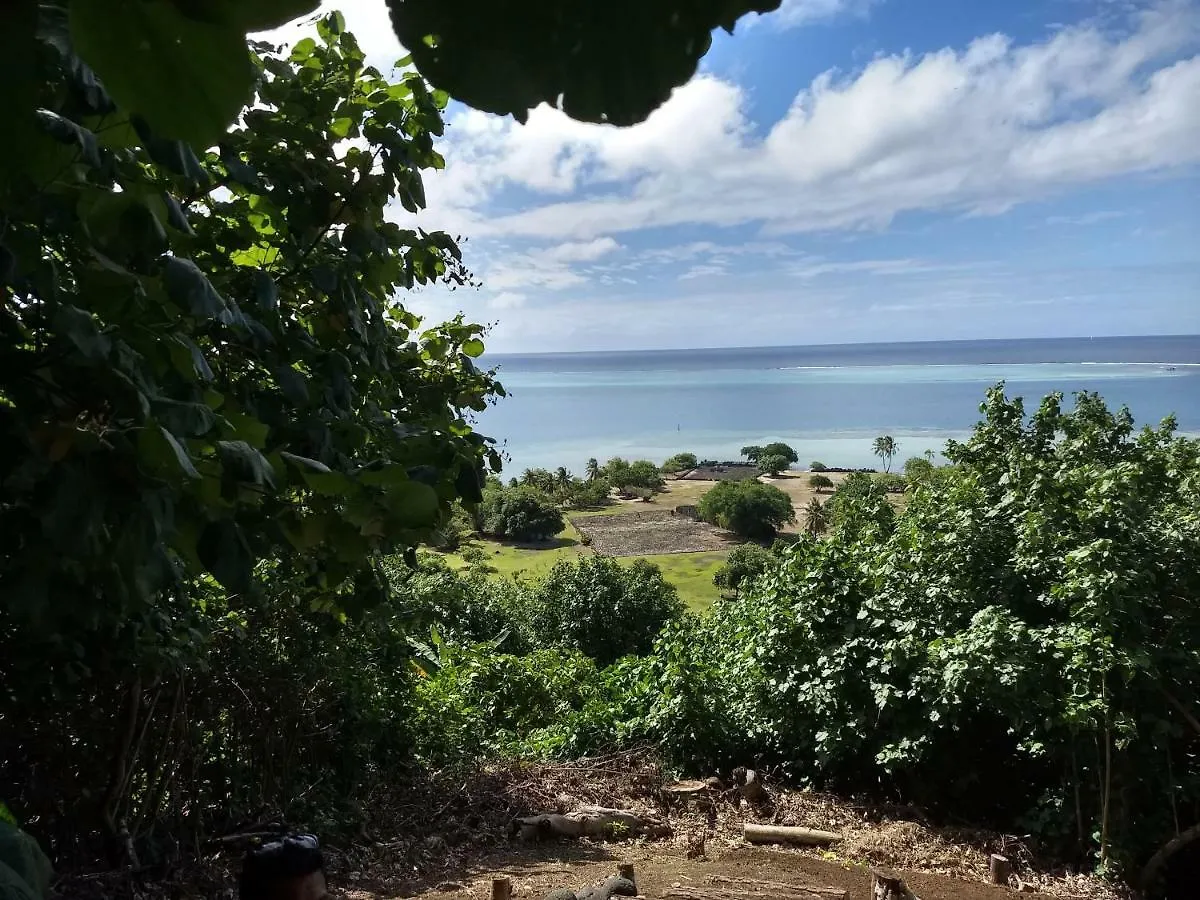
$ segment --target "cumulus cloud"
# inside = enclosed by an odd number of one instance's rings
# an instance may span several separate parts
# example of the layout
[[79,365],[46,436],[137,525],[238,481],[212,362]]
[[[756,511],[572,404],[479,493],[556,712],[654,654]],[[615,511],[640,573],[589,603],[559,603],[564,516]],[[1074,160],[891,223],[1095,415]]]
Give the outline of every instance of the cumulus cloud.
[[[622,130],[570,121],[548,106],[535,110],[526,126],[471,111],[455,117],[447,150],[451,179],[431,179],[431,199],[471,233],[581,241],[658,226],[761,224],[768,234],[882,227],[904,212],[942,209],[988,216],[1082,183],[1192,165],[1200,161],[1200,56],[1195,55],[1198,19],[1195,3],[1169,2],[1137,13],[1121,32],[1095,23],[1061,29],[1042,41],[1020,46],[1001,34],[983,36],[963,48],[879,56],[858,72],[823,72],[798,94],[787,113],[760,138],[750,126],[744,89],[710,75],[694,79],[639,126]],[[501,191],[514,186],[534,195],[517,209],[484,217],[480,210]]]

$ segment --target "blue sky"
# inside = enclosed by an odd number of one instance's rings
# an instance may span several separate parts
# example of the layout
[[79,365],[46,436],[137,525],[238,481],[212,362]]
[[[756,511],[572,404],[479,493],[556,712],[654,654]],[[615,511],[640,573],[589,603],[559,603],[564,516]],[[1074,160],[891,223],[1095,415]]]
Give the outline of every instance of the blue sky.
[[[428,207],[417,224],[468,236],[464,256],[485,287],[476,292],[426,290],[400,299],[432,319],[462,311],[475,321],[494,323],[488,347],[503,352],[1200,332],[1200,0],[1007,0],[786,0],[779,13],[744,19],[732,37],[719,32],[698,76],[643,124],[624,130],[572,122],[548,106],[533,111],[526,126],[452,105],[444,146],[447,169],[427,178]],[[378,0],[339,4],[371,60],[385,70],[400,53]]]

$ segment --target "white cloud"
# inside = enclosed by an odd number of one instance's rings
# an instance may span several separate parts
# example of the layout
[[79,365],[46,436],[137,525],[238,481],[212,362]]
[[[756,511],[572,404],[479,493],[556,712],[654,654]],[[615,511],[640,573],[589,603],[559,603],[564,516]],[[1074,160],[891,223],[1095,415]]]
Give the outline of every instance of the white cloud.
[[[612,234],[668,225],[726,226],[758,222],[770,233],[881,227],[905,211],[946,210],[992,216],[1027,200],[1044,198],[1074,185],[1125,175],[1195,165],[1200,158],[1200,56],[1178,56],[1196,45],[1197,5],[1169,1],[1139,14],[1122,34],[1093,24],[1062,29],[1042,42],[1019,46],[1003,35],[983,36],[961,50],[879,56],[855,74],[826,71],[798,94],[786,115],[759,139],[746,118],[747,94],[739,86],[708,75],[694,79],[642,124],[625,130],[573,122],[547,106],[534,111],[526,126],[473,112],[456,117],[446,149],[449,179],[430,179],[431,208],[471,233],[585,241]],[[481,215],[490,198],[509,184],[534,192],[537,198],[505,213]]]
[[527,298],[525,294],[514,292],[503,292],[491,298],[488,302],[489,307],[496,309],[512,309],[519,308],[525,305]]
[[489,288],[502,291],[523,287],[538,287],[550,290],[560,290],[585,283],[587,279],[572,264],[593,262],[620,249],[620,245],[609,236],[582,242],[568,242],[523,253],[506,254],[495,264],[481,271],[482,277]]
[[818,21],[831,19],[844,14],[865,15],[870,7],[880,0],[783,0],[779,9],[759,18],[774,28],[791,28]]

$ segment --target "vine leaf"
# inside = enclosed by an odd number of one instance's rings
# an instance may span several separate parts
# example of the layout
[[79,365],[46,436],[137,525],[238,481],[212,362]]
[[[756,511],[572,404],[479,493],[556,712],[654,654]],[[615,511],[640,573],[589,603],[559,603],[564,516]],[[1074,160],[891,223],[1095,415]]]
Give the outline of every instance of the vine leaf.
[[523,123],[529,110],[543,102],[558,106],[573,119],[622,125],[639,123],[667,100],[672,90],[690,80],[711,43],[711,31],[718,26],[731,31],[738,18],[749,12],[767,12],[779,8],[780,0],[693,0],[673,3],[638,0],[591,0],[575,3],[522,0],[387,0],[394,28],[423,77],[461,102],[487,112],[512,115]]
[[230,22],[205,22],[189,17],[168,0],[72,0],[69,9],[71,37],[77,52],[98,75],[108,93],[121,108],[144,117],[156,134],[204,147],[214,144],[252,98],[254,73],[243,31]]

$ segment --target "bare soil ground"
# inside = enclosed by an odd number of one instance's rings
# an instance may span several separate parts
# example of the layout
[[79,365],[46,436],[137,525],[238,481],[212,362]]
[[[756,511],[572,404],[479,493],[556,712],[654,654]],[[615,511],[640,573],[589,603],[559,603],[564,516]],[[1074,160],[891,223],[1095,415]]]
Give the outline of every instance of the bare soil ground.
[[591,548],[598,553],[615,556],[639,556],[725,550],[732,545],[728,536],[722,531],[702,522],[695,521],[683,516],[672,515],[671,510],[659,508],[608,515],[572,518],[572,524],[591,541]]
[[[666,807],[663,788],[673,780],[646,749],[556,764],[497,763],[466,772],[442,771],[419,780],[381,785],[370,816],[375,825],[346,840],[321,835],[333,896],[359,900],[488,898],[492,876],[509,875],[518,900],[539,900],[555,888],[579,889],[615,873],[620,862],[634,863],[640,895],[657,899],[675,885],[704,888],[721,878],[807,884],[848,889],[852,900],[869,900],[869,869],[873,866],[897,871],[921,900],[995,900],[1017,896],[1046,896],[1067,900],[1125,900],[1129,895],[1098,879],[1070,874],[1037,857],[1016,838],[984,831],[948,828],[912,820],[913,811],[791,789],[766,777],[769,805],[754,810],[725,793],[715,802],[715,820],[693,808]],[[210,849],[171,866],[138,871],[65,873],[53,890],[59,900],[232,900],[241,851],[220,839],[205,843]],[[673,836],[656,840],[581,840],[526,844],[511,840],[509,825],[515,817],[591,804],[626,809],[667,821]],[[805,826],[838,832],[843,838],[828,849],[752,847],[742,840],[741,828],[746,821]],[[1017,879],[1037,891],[1022,895],[988,883],[987,858],[996,851],[1011,858]],[[291,822],[293,830],[312,830],[309,823]]]
[[[460,797],[451,797],[437,833],[414,834],[339,857],[333,880],[339,895],[358,900],[387,900],[419,896],[435,900],[488,898],[492,876],[509,875],[515,898],[535,900],[558,888],[579,889],[614,874],[620,862],[634,863],[639,894],[656,899],[674,886],[711,887],[722,879],[771,881],[848,889],[852,900],[870,900],[870,867],[880,867],[898,872],[921,900],[995,900],[1013,896],[1019,880],[1031,896],[1117,900],[1125,895],[1097,879],[1058,872],[1036,859],[1018,839],[982,831],[940,828],[904,818],[903,810],[848,801],[828,795],[789,789],[767,780],[770,805],[756,810],[727,797],[717,801],[715,822],[697,810],[664,807],[662,787],[672,780],[644,751],[553,765],[516,764],[480,773],[482,782],[462,784]],[[502,824],[517,815],[571,808],[583,804],[617,807],[667,820],[674,830],[669,839],[609,841],[578,840],[528,844],[510,841]],[[740,834],[743,822],[801,825],[839,832],[844,838],[830,848],[766,848],[747,845]],[[1009,888],[988,884],[988,853],[1003,852],[1013,861],[1016,877]],[[467,811],[473,825],[467,838],[455,831]]]

